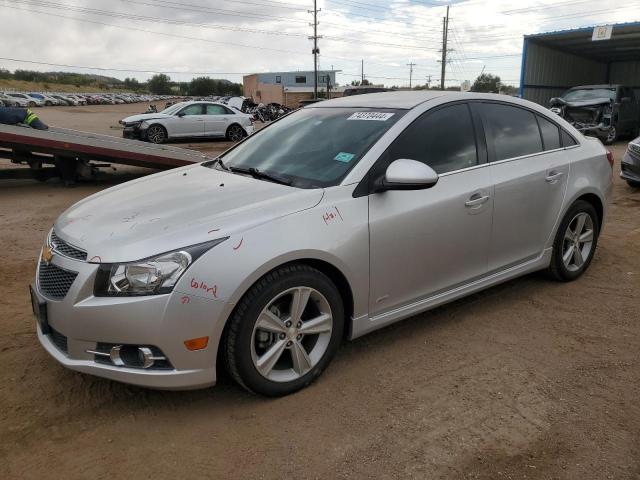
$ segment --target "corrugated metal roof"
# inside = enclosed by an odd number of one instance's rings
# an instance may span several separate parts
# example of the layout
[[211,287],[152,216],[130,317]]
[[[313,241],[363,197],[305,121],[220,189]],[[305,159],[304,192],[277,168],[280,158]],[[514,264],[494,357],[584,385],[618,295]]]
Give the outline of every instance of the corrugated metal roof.
[[614,62],[640,60],[640,22],[631,22],[627,23],[614,24],[611,40],[592,41],[593,26],[561,31],[556,31],[538,34],[526,35],[525,41],[546,46],[550,48],[606,63]]

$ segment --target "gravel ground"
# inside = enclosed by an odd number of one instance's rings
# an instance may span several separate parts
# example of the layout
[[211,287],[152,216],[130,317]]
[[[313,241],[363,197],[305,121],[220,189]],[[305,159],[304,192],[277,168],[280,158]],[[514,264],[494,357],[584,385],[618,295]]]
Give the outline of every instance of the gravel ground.
[[[44,184],[30,181],[4,182],[0,188],[0,240],[4,248],[0,265],[0,453],[0,478],[179,478],[294,478],[639,479],[640,473],[640,194],[616,178],[614,202],[593,263],[584,278],[569,284],[554,283],[541,274],[529,275],[408,320],[343,345],[332,365],[312,387],[290,397],[270,400],[246,394],[223,375],[216,388],[189,392],[163,392],[140,389],[64,370],[37,343],[27,290],[44,236],[61,211],[86,196],[144,171],[126,168],[106,174],[104,179],[65,189],[53,180]],[[53,125],[118,134],[112,127],[121,117],[146,107],[126,106],[40,109],[41,117]],[[226,149],[226,142],[195,143],[196,148],[211,151]],[[614,147],[617,173],[624,145]]]

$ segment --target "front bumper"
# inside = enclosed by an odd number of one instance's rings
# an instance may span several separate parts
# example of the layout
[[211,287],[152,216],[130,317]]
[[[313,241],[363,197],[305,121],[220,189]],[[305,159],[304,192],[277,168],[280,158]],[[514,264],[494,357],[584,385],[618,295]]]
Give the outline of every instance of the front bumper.
[[131,127],[125,126],[123,129],[123,138],[132,139],[142,139],[142,132],[139,126]]
[[[132,297],[93,297],[93,286],[98,265],[72,259],[55,254],[50,264],[78,273],[65,297],[61,300],[48,299],[37,281],[34,294],[41,301],[46,301],[47,321],[53,332],[44,334],[39,324],[36,329],[40,343],[51,356],[64,366],[70,369],[130,384],[160,389],[194,389],[214,385],[216,380],[216,364],[217,342],[211,340],[206,349],[189,351],[184,344],[184,340],[206,336],[213,338],[216,318],[220,317],[225,305],[223,301],[192,296],[185,302],[185,294],[178,292],[163,295]],[[151,345],[161,350],[172,366],[168,369],[133,368],[106,363],[90,352],[97,349],[99,344]],[[62,348],[60,338],[65,340]]]
[[620,177],[625,180],[636,182],[640,183],[640,154],[636,155],[631,153],[627,150],[623,157],[621,164],[621,168]]

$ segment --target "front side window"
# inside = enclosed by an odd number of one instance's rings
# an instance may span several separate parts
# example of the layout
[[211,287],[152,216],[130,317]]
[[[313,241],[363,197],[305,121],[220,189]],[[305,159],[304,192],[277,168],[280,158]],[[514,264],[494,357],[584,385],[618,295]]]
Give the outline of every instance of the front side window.
[[[292,186],[303,188],[318,188],[337,185],[384,133],[405,114],[405,110],[354,108],[305,108],[291,114],[254,134],[221,157],[226,168],[236,168],[246,170],[251,168],[289,180]],[[223,168],[216,163],[214,168]]]
[[181,113],[186,116],[199,115],[203,114],[203,105],[201,104],[194,104],[184,108],[180,113]]
[[562,97],[566,102],[583,101],[601,99],[601,98],[613,100],[615,101],[616,97],[616,88],[585,88],[581,89],[568,90]]
[[530,111],[510,105],[484,103],[479,105],[489,146],[493,146],[494,156],[493,160],[497,161],[529,155],[543,151],[541,137],[535,115]]
[[405,129],[387,151],[388,158],[383,162],[387,164],[396,159],[410,159],[420,161],[428,165],[439,174],[471,167],[478,164],[478,159],[474,129],[469,109],[465,103],[442,108],[432,112],[428,112]]

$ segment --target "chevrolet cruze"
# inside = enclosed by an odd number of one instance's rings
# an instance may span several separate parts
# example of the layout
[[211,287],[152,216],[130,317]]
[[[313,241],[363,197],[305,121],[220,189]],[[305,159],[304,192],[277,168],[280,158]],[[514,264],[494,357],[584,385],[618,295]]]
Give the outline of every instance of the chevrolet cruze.
[[580,278],[592,261],[611,195],[613,158],[597,139],[586,138],[565,121],[537,104],[504,96],[442,92],[386,92],[331,100],[308,106],[276,121],[213,160],[145,177],[102,191],[75,204],[57,219],[41,252],[32,298],[40,343],[59,362],[70,369],[128,383],[155,388],[182,389],[214,385],[220,362],[245,389],[265,395],[284,395],[309,385],[328,365],[343,339],[352,339],[434,307],[529,272],[545,269],[560,282]]

